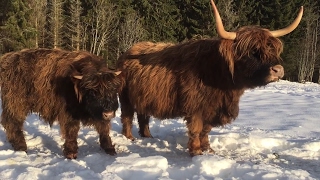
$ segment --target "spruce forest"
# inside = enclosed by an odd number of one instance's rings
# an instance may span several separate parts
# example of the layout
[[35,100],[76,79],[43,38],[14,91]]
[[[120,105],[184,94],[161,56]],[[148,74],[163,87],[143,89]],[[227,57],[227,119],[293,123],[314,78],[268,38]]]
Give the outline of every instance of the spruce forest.
[[[135,43],[141,41],[150,41],[157,42],[161,41],[177,43],[197,38],[208,38],[217,37],[210,0],[0,0],[0,55],[11,51],[15,51],[27,48],[57,48],[69,50],[85,50],[105,58],[110,68],[114,67],[119,55]],[[261,1],[253,0],[215,0],[227,31],[234,31],[241,26],[252,25],[258,25],[271,30],[283,28],[294,20],[300,7],[304,5],[304,13],[303,18],[298,28],[288,35],[279,38],[284,42],[284,51],[282,55],[285,72],[284,79],[299,82],[305,82],[309,81],[320,83],[320,0],[265,0]]]

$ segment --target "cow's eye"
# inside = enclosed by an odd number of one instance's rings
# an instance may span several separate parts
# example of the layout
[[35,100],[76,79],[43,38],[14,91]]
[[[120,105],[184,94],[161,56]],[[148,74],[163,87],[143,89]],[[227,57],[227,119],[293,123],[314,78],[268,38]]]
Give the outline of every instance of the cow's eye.
[[258,59],[260,59],[260,55],[259,51],[255,51],[252,53],[252,57]]
[[97,93],[96,92],[91,90],[91,91],[88,92],[88,95],[92,97],[96,97],[97,95]]

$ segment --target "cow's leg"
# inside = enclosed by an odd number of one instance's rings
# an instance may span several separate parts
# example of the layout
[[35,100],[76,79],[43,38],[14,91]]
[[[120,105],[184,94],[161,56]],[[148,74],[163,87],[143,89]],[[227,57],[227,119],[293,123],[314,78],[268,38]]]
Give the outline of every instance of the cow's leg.
[[80,121],[76,120],[67,120],[67,122],[63,123],[60,124],[62,135],[65,139],[65,142],[63,146],[63,152],[66,158],[71,159],[75,159],[77,158],[78,148],[77,140],[78,134],[80,127]]
[[134,136],[132,134],[132,125],[134,113],[134,109],[131,103],[130,102],[128,95],[128,89],[126,88],[125,87],[121,93],[120,92],[119,99],[121,107],[121,121],[123,125],[122,132],[123,135],[129,139],[134,140]]
[[189,139],[188,143],[188,147],[190,155],[191,156],[201,155],[202,153],[200,137],[200,133],[201,133],[203,128],[203,124],[202,119],[195,115],[191,117],[186,117],[188,132]]
[[121,121],[123,126],[122,130],[122,134],[126,137],[131,140],[134,140],[135,139],[133,135],[132,134],[132,128],[133,116],[132,118],[130,114],[129,116],[123,114],[122,112],[121,117]]
[[152,138],[152,136],[149,129],[149,122],[150,116],[148,116],[144,114],[137,114],[138,121],[139,125],[139,133],[141,137],[145,137]]
[[111,155],[116,155],[116,151],[115,150],[114,145],[112,145],[112,141],[109,135],[110,131],[110,127],[111,127],[110,121],[103,121],[99,123],[97,123],[95,124],[95,128],[99,134],[100,147],[108,154]]
[[27,151],[27,147],[24,135],[22,130],[23,128],[24,119],[15,117],[9,112],[4,108],[1,115],[1,123],[5,130],[8,141],[10,142],[12,146],[15,151]]
[[206,151],[210,153],[214,153],[214,151],[210,146],[208,134],[209,134],[212,128],[212,125],[208,124],[204,124],[202,132],[200,134],[200,139],[201,147],[202,151]]

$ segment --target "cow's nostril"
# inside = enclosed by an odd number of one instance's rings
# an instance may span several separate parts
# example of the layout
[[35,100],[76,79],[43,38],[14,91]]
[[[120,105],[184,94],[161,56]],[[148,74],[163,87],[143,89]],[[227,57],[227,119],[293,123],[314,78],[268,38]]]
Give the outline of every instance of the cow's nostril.
[[278,71],[280,70],[274,67],[272,67],[272,70],[276,73],[280,72]]
[[271,67],[271,72],[273,75],[278,77],[281,78],[284,76],[284,70],[283,66],[279,65],[278,65]]
[[272,69],[275,73],[281,73],[282,70],[283,72],[283,67],[278,65],[277,66],[273,66]]

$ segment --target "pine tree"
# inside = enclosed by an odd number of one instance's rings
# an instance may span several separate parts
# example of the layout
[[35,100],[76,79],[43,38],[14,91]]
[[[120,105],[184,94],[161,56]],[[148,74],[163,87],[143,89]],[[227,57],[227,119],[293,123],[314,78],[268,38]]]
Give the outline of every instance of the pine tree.
[[176,28],[178,23],[178,10],[175,6],[174,1],[167,1],[163,2],[162,0],[133,0],[132,5],[134,9],[143,20],[143,24],[148,33],[149,40],[154,41],[176,41],[177,32]]
[[31,13],[30,18],[28,21],[31,25],[31,26],[34,31],[34,38],[30,38],[34,40],[32,40],[32,47],[36,48],[43,47],[44,47],[44,29],[46,17],[46,8],[47,0],[27,0],[28,4],[29,7],[33,7],[31,9]]
[[[298,73],[297,75],[298,69],[298,61],[296,51],[297,53],[299,49],[300,48],[296,45],[301,43],[301,39],[303,35],[303,31],[305,14],[305,12],[302,20],[299,25],[294,31],[289,34],[279,38],[284,42],[284,51],[282,54],[282,58],[284,59],[283,64],[286,71],[285,78],[289,80],[295,81],[299,80],[297,79]],[[300,6],[304,4],[303,0],[281,0],[283,1],[279,1],[280,5],[280,7],[275,18],[275,25],[274,29],[284,28],[285,27],[292,23],[292,22],[296,17],[300,8]]]
[[176,5],[180,11],[179,10],[180,17],[180,26],[181,28],[179,36],[179,41],[183,40],[184,39],[190,39],[196,36],[201,36],[199,37],[208,36],[212,36],[213,34],[213,22],[212,9],[209,1],[203,0],[178,0],[176,1]]
[[2,45],[1,50],[2,52],[6,52],[18,50],[31,47],[30,39],[35,35],[33,30],[28,22],[30,13],[30,9],[26,5],[24,1],[20,0],[12,0],[10,1],[6,1],[2,2],[4,6],[3,12],[0,16],[0,41]]
[[45,41],[44,47],[49,48],[56,48],[61,47],[63,40],[62,42],[63,36],[62,37],[63,17],[63,3],[66,1],[60,0],[47,0],[46,13],[45,31],[44,35]]
[[0,0],[0,5],[1,3],[0,10],[0,26],[4,26],[5,23],[8,18],[9,12],[8,12],[10,8],[11,4],[11,0]]
[[254,6],[253,5],[255,1],[251,0],[235,0],[234,2],[233,0],[234,9],[237,14],[238,18],[237,26],[240,27],[244,26],[253,25],[252,22],[248,16],[249,13],[253,11]]
[[65,4],[64,5],[64,9],[65,9],[64,13],[63,30],[64,28],[63,35],[63,47],[70,50],[75,50],[79,51],[81,47],[79,46],[81,45],[83,40],[81,37],[83,30],[81,18],[83,8],[80,0],[67,0]]

